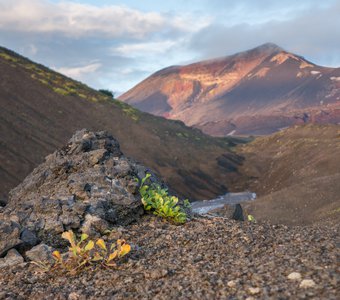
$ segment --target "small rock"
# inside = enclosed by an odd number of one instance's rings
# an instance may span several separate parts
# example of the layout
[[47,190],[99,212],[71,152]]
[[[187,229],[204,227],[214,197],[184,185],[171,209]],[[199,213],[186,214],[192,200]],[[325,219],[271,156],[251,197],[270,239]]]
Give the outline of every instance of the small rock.
[[233,214],[232,219],[239,221],[244,221],[244,217],[243,210],[240,204],[236,204],[234,213]]
[[228,280],[227,286],[231,288],[234,288],[236,286],[236,282],[233,280],[229,281]]
[[53,263],[54,261],[52,254],[52,248],[45,244],[39,244],[31,249],[25,253],[26,257],[32,261],[48,263]]
[[87,214],[85,218],[85,222],[82,225],[81,230],[82,232],[87,234],[90,236],[99,236],[105,232],[109,227],[109,226],[108,222],[96,216],[89,214]]
[[303,280],[302,280],[299,286],[301,288],[310,288],[315,286],[316,285],[314,281],[311,279],[305,279]]
[[38,242],[38,240],[35,234],[31,231],[25,228],[22,232],[20,236],[20,238],[23,242],[26,245],[31,247],[35,246]]
[[301,274],[297,272],[294,272],[290,273],[287,277],[288,279],[293,280],[297,280],[297,281],[301,280]]
[[254,295],[260,293],[260,288],[257,287],[253,288],[255,287],[250,287],[248,290],[250,294]]
[[7,254],[4,258],[0,259],[0,269],[23,263],[24,261],[23,257],[14,249],[10,249]]
[[151,279],[159,279],[165,277],[168,273],[168,271],[164,269],[162,270],[154,270],[150,272],[145,274],[145,277]]
[[105,149],[97,149],[99,150],[95,150],[90,153],[89,162],[93,165],[100,163],[104,158],[107,152],[107,150]]
[[78,300],[80,297],[78,293],[74,292],[70,293],[68,296],[68,300]]
[[19,239],[20,233],[20,227],[16,222],[10,221],[0,221],[0,238],[1,236],[0,243],[0,256],[1,256],[6,253],[9,249],[13,248],[18,245],[22,243],[23,242]]

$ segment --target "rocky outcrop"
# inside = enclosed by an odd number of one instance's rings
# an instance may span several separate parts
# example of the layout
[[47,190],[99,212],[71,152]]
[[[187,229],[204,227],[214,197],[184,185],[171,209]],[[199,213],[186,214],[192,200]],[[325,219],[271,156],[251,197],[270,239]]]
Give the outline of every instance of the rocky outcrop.
[[[71,229],[77,232],[84,232],[93,236],[98,236],[113,225],[125,225],[137,220],[144,212],[139,193],[139,182],[149,170],[145,167],[126,157],[121,152],[118,141],[106,132],[91,132],[84,129],[76,133],[65,147],[48,156],[45,161],[32,172],[21,184],[11,191],[6,207],[0,213],[0,219],[3,220],[0,225],[1,236],[0,247],[0,255],[4,254],[9,249],[23,243],[29,248],[40,242],[56,247],[62,245],[61,232]],[[151,181],[162,184],[156,177],[152,176]]]

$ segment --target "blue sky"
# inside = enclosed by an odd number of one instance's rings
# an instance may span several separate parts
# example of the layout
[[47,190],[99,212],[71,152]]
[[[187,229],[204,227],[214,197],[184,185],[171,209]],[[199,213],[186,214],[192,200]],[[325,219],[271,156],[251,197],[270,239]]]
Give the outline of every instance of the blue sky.
[[81,81],[95,88],[107,88],[119,93],[126,91],[155,71],[170,65],[181,64],[228,55],[254,47],[267,42],[273,42],[287,50],[303,56],[317,64],[336,67],[340,67],[340,0],[283,0],[279,1],[267,0],[183,0],[162,1],[142,0],[131,1],[103,0],[99,1],[89,0],[0,0],[0,45],[14,50],[34,60]]

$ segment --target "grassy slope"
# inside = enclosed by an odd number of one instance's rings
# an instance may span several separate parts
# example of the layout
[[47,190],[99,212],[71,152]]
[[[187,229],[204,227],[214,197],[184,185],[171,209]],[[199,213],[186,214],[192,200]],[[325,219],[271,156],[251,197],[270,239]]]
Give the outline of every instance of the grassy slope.
[[260,220],[269,220],[275,223],[306,224],[326,219],[340,219],[340,126],[334,125],[309,125],[305,126],[296,126],[270,136],[258,138],[251,143],[240,147],[239,153],[245,156],[245,163],[240,171],[254,178],[249,184],[248,188],[257,192],[259,196],[258,202],[249,206],[249,211]]
[[119,101],[110,98],[80,83],[28,60],[4,48],[0,48],[0,129],[1,135],[0,164],[0,196],[4,197],[7,192],[16,185],[36,166],[42,161],[45,156],[64,144],[77,129],[86,128],[94,130],[108,130],[118,139],[125,154],[138,160],[157,172],[180,194],[195,199],[209,198],[225,192],[239,176],[236,170],[241,158],[229,150],[234,140],[213,138],[203,134],[198,130],[189,128],[180,122],[172,121],[142,113]]

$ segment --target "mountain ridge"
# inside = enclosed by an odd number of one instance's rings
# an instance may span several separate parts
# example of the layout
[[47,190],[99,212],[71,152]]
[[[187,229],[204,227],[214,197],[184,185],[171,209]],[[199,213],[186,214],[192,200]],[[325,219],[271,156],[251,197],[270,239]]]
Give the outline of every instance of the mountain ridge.
[[[0,48],[0,101],[1,105],[0,118],[1,145],[0,154],[1,163],[0,170],[1,181],[0,188],[0,198],[5,198],[8,191],[15,186],[41,162],[45,156],[63,145],[75,131],[85,128],[92,130],[107,130],[120,141],[122,149],[129,157],[133,157],[158,173],[178,193],[194,199],[204,199],[225,193],[233,180],[231,174],[236,175],[237,165],[243,160],[239,156],[231,152],[230,147],[238,140],[234,139],[214,139],[204,134],[200,130],[189,128],[179,121],[168,120],[141,112],[122,102],[111,98],[78,82],[51,70],[5,48]],[[196,161],[200,161],[199,167]]]
[[[168,118],[181,120],[188,125],[196,127],[211,135],[224,136],[232,133],[237,134],[268,134],[293,124],[311,122],[340,123],[340,68],[333,68],[318,66],[299,56],[286,51],[274,44],[268,43],[252,49],[225,57],[203,61],[182,66],[172,66],[156,72],[119,97],[119,99],[134,106],[141,110]],[[267,124],[261,124],[258,119],[266,119]]]

